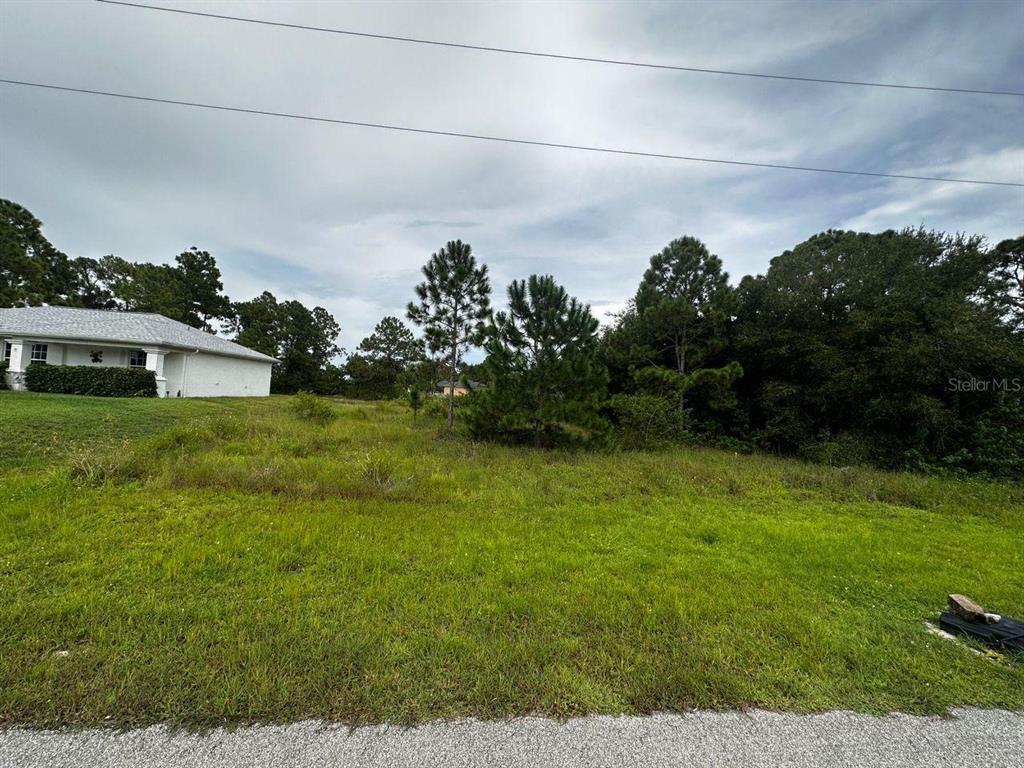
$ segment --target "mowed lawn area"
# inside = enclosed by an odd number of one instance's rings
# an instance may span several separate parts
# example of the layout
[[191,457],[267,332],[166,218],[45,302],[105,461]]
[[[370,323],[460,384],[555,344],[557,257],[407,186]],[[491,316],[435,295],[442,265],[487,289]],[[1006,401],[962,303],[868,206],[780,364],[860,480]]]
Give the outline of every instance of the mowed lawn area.
[[569,453],[507,448],[442,437],[439,422],[421,417],[417,425],[401,405],[332,401],[339,417],[325,428],[293,416],[287,399],[176,401],[100,399],[0,392],[0,722],[38,724],[135,724],[165,721],[191,725],[320,717],[353,722],[540,713],[559,715],[758,706],[772,709],[940,712],[955,704],[1024,709],[1024,659],[985,657],[925,632],[951,592],[967,593],[1000,613],[1024,616],[1024,487],[809,465],[798,461],[687,448],[645,453]]

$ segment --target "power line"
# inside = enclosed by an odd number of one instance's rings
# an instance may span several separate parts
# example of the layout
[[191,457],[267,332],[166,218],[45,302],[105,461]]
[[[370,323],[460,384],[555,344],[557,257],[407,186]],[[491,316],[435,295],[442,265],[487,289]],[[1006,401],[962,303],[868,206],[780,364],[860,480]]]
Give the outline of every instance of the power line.
[[612,148],[492,136],[488,135],[341,119],[170,99],[0,78],[0,83],[65,92],[102,96],[130,100],[247,114],[428,135],[451,137],[532,146],[651,158],[716,164],[883,178],[1012,187],[1024,187],[1024,183],[987,180],[925,176],[825,168],[691,156]]
[[227,15],[117,0],[96,0],[102,3],[156,11],[268,26],[336,34],[365,38],[460,49],[561,60],[716,75],[839,85],[886,88],[907,90],[1017,97],[1024,97],[1024,92],[902,84],[783,75],[693,67],[563,54],[459,43],[365,32],[350,30],[282,22],[256,18]]

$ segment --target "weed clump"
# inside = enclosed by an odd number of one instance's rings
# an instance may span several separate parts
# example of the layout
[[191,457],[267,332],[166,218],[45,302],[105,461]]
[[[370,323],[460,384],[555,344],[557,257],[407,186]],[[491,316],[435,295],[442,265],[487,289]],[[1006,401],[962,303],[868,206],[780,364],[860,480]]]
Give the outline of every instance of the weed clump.
[[363,478],[369,486],[380,491],[390,491],[396,486],[397,480],[396,476],[397,466],[393,458],[389,454],[378,452],[367,453],[361,463],[361,473]]
[[302,420],[325,426],[337,418],[337,412],[325,400],[307,392],[299,392],[294,396],[289,404],[289,408],[293,414]]
[[199,423],[186,423],[169,428],[151,438],[145,445],[149,452],[155,456],[163,454],[167,452],[188,453],[196,452],[213,444],[216,440],[216,435],[207,425]]
[[141,479],[145,473],[145,468],[138,454],[124,445],[120,451],[79,450],[70,456],[67,466],[68,476],[81,486],[100,486],[109,481],[128,481]]

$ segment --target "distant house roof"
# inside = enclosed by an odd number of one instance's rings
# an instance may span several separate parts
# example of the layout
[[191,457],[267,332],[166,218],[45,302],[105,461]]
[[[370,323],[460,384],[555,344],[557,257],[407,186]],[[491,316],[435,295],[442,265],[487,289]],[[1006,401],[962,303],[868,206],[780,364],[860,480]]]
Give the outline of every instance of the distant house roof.
[[107,342],[170,347],[185,350],[193,350],[233,357],[272,362],[277,362],[274,358],[218,336],[200,330],[158,314],[47,306],[36,307],[0,308],[0,337],[23,336],[31,338],[51,338],[75,340],[86,342]]

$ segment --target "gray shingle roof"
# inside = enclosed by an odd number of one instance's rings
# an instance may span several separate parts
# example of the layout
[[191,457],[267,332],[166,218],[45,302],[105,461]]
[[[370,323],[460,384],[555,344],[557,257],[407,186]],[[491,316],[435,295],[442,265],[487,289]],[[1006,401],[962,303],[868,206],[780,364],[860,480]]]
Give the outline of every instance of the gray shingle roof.
[[137,344],[141,346],[164,346],[188,350],[194,350],[234,357],[274,362],[273,358],[223,338],[199,330],[157,314],[47,306],[37,307],[0,308],[0,337],[23,336],[27,338],[63,338],[87,341]]

